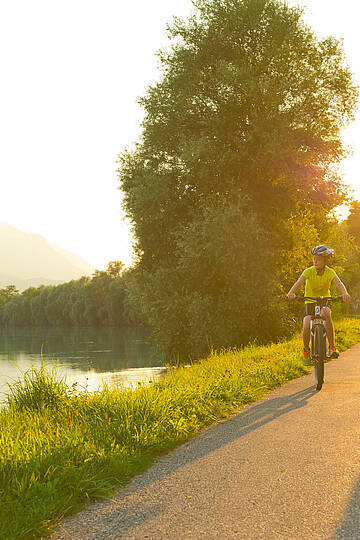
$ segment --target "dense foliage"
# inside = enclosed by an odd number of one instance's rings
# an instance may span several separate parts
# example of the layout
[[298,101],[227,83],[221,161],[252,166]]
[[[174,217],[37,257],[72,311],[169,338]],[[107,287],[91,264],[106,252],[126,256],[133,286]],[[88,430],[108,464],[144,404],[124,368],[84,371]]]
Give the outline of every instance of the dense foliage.
[[[279,0],[194,0],[195,12],[187,21],[175,20],[168,33],[173,45],[159,55],[162,71],[162,79],[150,88],[141,100],[145,113],[142,137],[134,150],[120,155],[119,179],[124,195],[124,208],[133,225],[138,259],[132,290],[150,324],[156,328],[159,341],[169,355],[200,355],[212,347],[238,345],[255,337],[262,341],[281,337],[293,316],[281,298],[302,269],[310,264],[309,251],[315,243],[335,241],[340,228],[332,216],[332,210],[346,199],[346,192],[336,172],[336,164],[347,154],[340,140],[341,128],[352,118],[357,96],[339,41],[333,38],[320,39],[303,23],[301,10],[289,7]],[[348,234],[343,230],[337,261],[344,262],[351,249]]]
[[20,295],[13,285],[0,290],[0,324],[4,325],[19,326],[113,326],[143,324],[144,320],[139,311],[132,303],[127,292],[128,284],[131,280],[131,271],[124,272],[123,264],[117,260],[109,263],[107,271],[96,271],[92,277],[85,277],[55,286],[30,287]]
[[360,201],[353,201],[350,208],[350,212],[346,220],[342,225],[343,234],[351,237],[352,241],[352,246],[351,253],[347,259],[346,264],[347,267],[345,272],[352,298],[352,306],[353,310],[359,312],[360,310]]

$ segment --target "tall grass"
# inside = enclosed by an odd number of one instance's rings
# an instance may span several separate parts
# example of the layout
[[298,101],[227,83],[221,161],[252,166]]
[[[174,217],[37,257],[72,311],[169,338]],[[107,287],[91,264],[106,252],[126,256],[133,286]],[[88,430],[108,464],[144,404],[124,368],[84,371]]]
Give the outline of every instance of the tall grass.
[[[308,372],[301,364],[301,337],[297,336],[291,341],[259,347],[250,345],[241,350],[229,350],[215,353],[188,368],[180,367],[170,369],[168,374],[159,382],[133,390],[116,387],[105,387],[94,394],[76,392],[68,388],[63,380],[58,380],[55,373],[42,368],[28,372],[24,381],[11,384],[8,396],[8,406],[0,414],[0,539],[36,538],[49,532],[54,523],[64,514],[78,510],[85,501],[106,495],[116,486],[127,481],[135,474],[147,468],[156,456],[191,437],[206,425],[229,414],[241,405],[258,399],[267,391]],[[337,342],[341,351],[360,341],[360,321],[356,319],[337,321]]]
[[65,381],[65,377],[60,378],[54,366],[49,371],[49,367],[46,370],[42,361],[41,368],[36,368],[32,367],[21,376],[23,377],[13,381],[8,385],[9,391],[5,394],[7,403],[9,405],[17,410],[30,409],[38,410],[44,407],[49,407],[53,408],[61,405],[68,398],[71,393]]

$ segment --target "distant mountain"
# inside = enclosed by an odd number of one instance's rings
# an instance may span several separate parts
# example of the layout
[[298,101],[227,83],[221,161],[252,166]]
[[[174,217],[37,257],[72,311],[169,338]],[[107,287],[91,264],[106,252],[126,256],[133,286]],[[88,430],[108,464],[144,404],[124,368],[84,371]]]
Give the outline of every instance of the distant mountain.
[[13,227],[6,223],[0,223],[0,288],[13,284],[21,291],[31,286],[57,284],[79,278],[84,275],[90,275],[94,272],[94,268],[79,256],[53,245],[42,236],[22,231]]

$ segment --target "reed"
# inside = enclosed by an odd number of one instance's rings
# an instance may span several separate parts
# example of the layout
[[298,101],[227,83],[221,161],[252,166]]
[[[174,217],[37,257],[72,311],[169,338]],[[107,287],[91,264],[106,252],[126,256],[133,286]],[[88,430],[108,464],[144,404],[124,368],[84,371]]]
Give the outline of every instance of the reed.
[[[301,364],[301,338],[299,334],[291,341],[263,346],[248,346],[240,350],[227,350],[215,352],[188,368],[184,367],[169,368],[167,375],[158,382],[132,390],[118,386],[101,388],[93,394],[68,388],[64,381],[57,378],[56,371],[43,367],[39,370],[31,369],[22,381],[10,383],[7,407],[0,411],[0,539],[36,538],[48,534],[56,522],[65,514],[77,511],[86,501],[107,496],[117,486],[126,482],[137,473],[146,469],[158,455],[187,440],[207,425],[234,412],[239,406],[257,400],[266,392],[308,372]],[[360,321],[356,319],[344,319],[336,323],[338,348],[342,351],[360,341]]]

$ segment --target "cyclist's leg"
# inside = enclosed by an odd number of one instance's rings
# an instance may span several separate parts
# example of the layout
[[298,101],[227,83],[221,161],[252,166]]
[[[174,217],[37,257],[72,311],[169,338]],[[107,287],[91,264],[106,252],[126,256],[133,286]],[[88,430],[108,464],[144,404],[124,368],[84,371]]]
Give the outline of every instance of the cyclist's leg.
[[335,340],[334,327],[331,314],[331,310],[330,308],[326,306],[327,307],[323,307],[321,311],[321,315],[325,318],[326,332],[330,348],[330,349],[334,349],[335,347]]
[[302,336],[303,338],[304,350],[309,350],[310,334],[310,327],[311,315],[305,315],[303,319],[303,332]]

